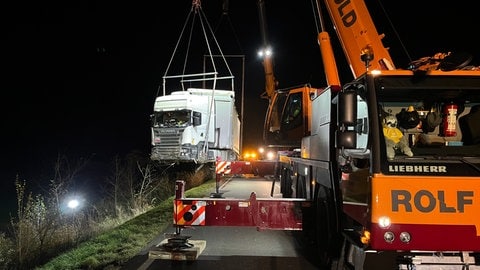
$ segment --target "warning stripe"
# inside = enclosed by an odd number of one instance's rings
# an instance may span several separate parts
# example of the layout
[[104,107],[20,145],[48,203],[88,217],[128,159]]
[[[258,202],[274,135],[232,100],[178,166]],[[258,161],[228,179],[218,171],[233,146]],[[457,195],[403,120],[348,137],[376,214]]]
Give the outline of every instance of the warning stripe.
[[218,161],[216,165],[216,174],[222,174],[220,173],[226,174],[230,174],[231,172],[231,162],[222,161]]
[[174,217],[176,222],[175,224],[179,224],[181,222],[185,222],[185,220],[183,218],[185,213],[191,210],[191,205],[185,205],[180,201],[176,201],[176,209],[175,213],[176,213]]
[[[176,200],[174,205],[175,209],[174,214],[174,224],[179,225],[205,225],[205,217],[206,203],[203,201],[192,201],[191,204],[185,204],[180,200]],[[192,218],[186,221],[184,217],[188,212],[192,215],[187,215]],[[195,211],[194,209],[193,205],[195,207]]]
[[205,225],[205,207],[200,207],[194,212],[193,221],[191,224],[192,225]]

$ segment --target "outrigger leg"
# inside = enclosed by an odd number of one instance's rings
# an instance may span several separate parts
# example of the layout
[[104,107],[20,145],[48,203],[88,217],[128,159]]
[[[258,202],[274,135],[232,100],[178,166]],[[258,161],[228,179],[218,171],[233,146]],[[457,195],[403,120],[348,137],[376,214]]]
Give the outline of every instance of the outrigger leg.
[[183,235],[181,235],[181,227],[177,225],[174,225],[176,230],[176,232],[172,234],[173,233],[168,233],[164,234],[166,238],[167,242],[162,244],[162,245],[165,250],[174,251],[178,251],[183,249],[192,248],[194,245],[188,242],[188,239],[192,237],[191,236]]
[[[196,260],[206,247],[206,240],[189,240],[192,236],[185,235],[181,235],[181,231],[186,227],[182,225],[178,225],[176,221],[174,225],[175,229],[175,233],[166,233],[164,234],[166,238],[159,244],[153,247],[149,252],[149,259],[183,260]],[[176,185],[176,199],[184,198],[184,181],[177,180]]]

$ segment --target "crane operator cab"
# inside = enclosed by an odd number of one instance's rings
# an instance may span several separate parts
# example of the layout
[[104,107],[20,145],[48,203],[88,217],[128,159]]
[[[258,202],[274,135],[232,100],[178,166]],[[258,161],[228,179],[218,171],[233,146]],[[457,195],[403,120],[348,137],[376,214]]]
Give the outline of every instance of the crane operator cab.
[[290,130],[302,124],[302,100],[301,95],[297,94],[293,95],[292,95],[288,102],[286,107],[287,111],[285,112],[284,117],[282,124],[283,129],[288,130]]
[[424,80],[414,80],[406,76],[375,76],[370,84],[353,84],[344,89],[339,97],[338,127],[336,143],[346,153],[354,151],[358,152],[378,151],[380,160],[401,160],[405,161],[422,159],[431,160],[441,157],[455,157],[459,158],[474,157],[479,158],[480,152],[480,99],[480,83],[478,77],[437,76]]

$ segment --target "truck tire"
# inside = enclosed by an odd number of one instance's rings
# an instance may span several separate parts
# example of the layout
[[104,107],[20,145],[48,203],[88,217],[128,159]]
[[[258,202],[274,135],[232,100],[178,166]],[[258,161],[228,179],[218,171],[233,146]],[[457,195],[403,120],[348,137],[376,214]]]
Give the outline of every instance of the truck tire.
[[330,194],[329,189],[322,185],[318,185],[317,188],[315,202],[315,220],[316,242],[316,250],[319,260],[319,264],[322,269],[330,269],[338,252],[337,253],[338,240],[336,228],[337,226],[335,216],[335,208],[333,204],[333,199]]
[[306,184],[306,177],[301,175],[298,175],[296,179],[295,197],[296,198],[307,198]]
[[291,198],[292,196],[292,187],[291,170],[287,168],[282,168],[281,181],[281,189],[282,197],[285,198]]

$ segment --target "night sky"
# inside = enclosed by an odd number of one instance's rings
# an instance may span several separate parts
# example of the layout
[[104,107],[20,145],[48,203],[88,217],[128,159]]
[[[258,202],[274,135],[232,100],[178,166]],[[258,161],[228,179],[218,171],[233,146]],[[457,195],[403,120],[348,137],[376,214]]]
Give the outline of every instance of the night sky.
[[[91,157],[97,170],[111,161],[116,154],[122,156],[133,151],[138,151],[148,156],[150,145],[149,116],[153,109],[153,102],[177,40],[191,7],[190,0],[143,2],[102,1],[98,3],[64,1],[57,5],[42,2],[13,4],[2,8],[1,88],[2,92],[2,162],[0,166],[2,189],[11,194],[16,173],[35,187],[51,178],[54,162],[59,152],[72,158]],[[372,16],[379,16],[376,30],[387,35],[385,39],[397,67],[404,67],[412,60],[446,51],[466,51],[474,54],[477,64],[479,57],[478,36],[479,20],[475,9],[468,5],[456,6],[435,2],[419,5],[417,0],[385,2],[385,8],[395,29],[393,30],[379,8],[373,8]],[[261,129],[267,102],[259,97],[264,88],[263,66],[255,54],[262,44],[256,0],[230,0],[228,15],[222,14],[222,0],[203,0],[202,6],[213,28],[218,28],[218,39],[225,54],[245,55],[245,85],[244,146],[255,146],[261,142]],[[275,51],[275,75],[282,88],[308,83],[321,88],[325,84],[310,1],[266,1],[268,37]],[[349,79],[350,72],[345,62],[339,58],[338,63],[343,78]],[[101,181],[100,177],[91,176],[85,183]],[[329,29],[334,46],[338,46],[335,33]],[[8,201],[6,205],[14,205],[15,199]]]

